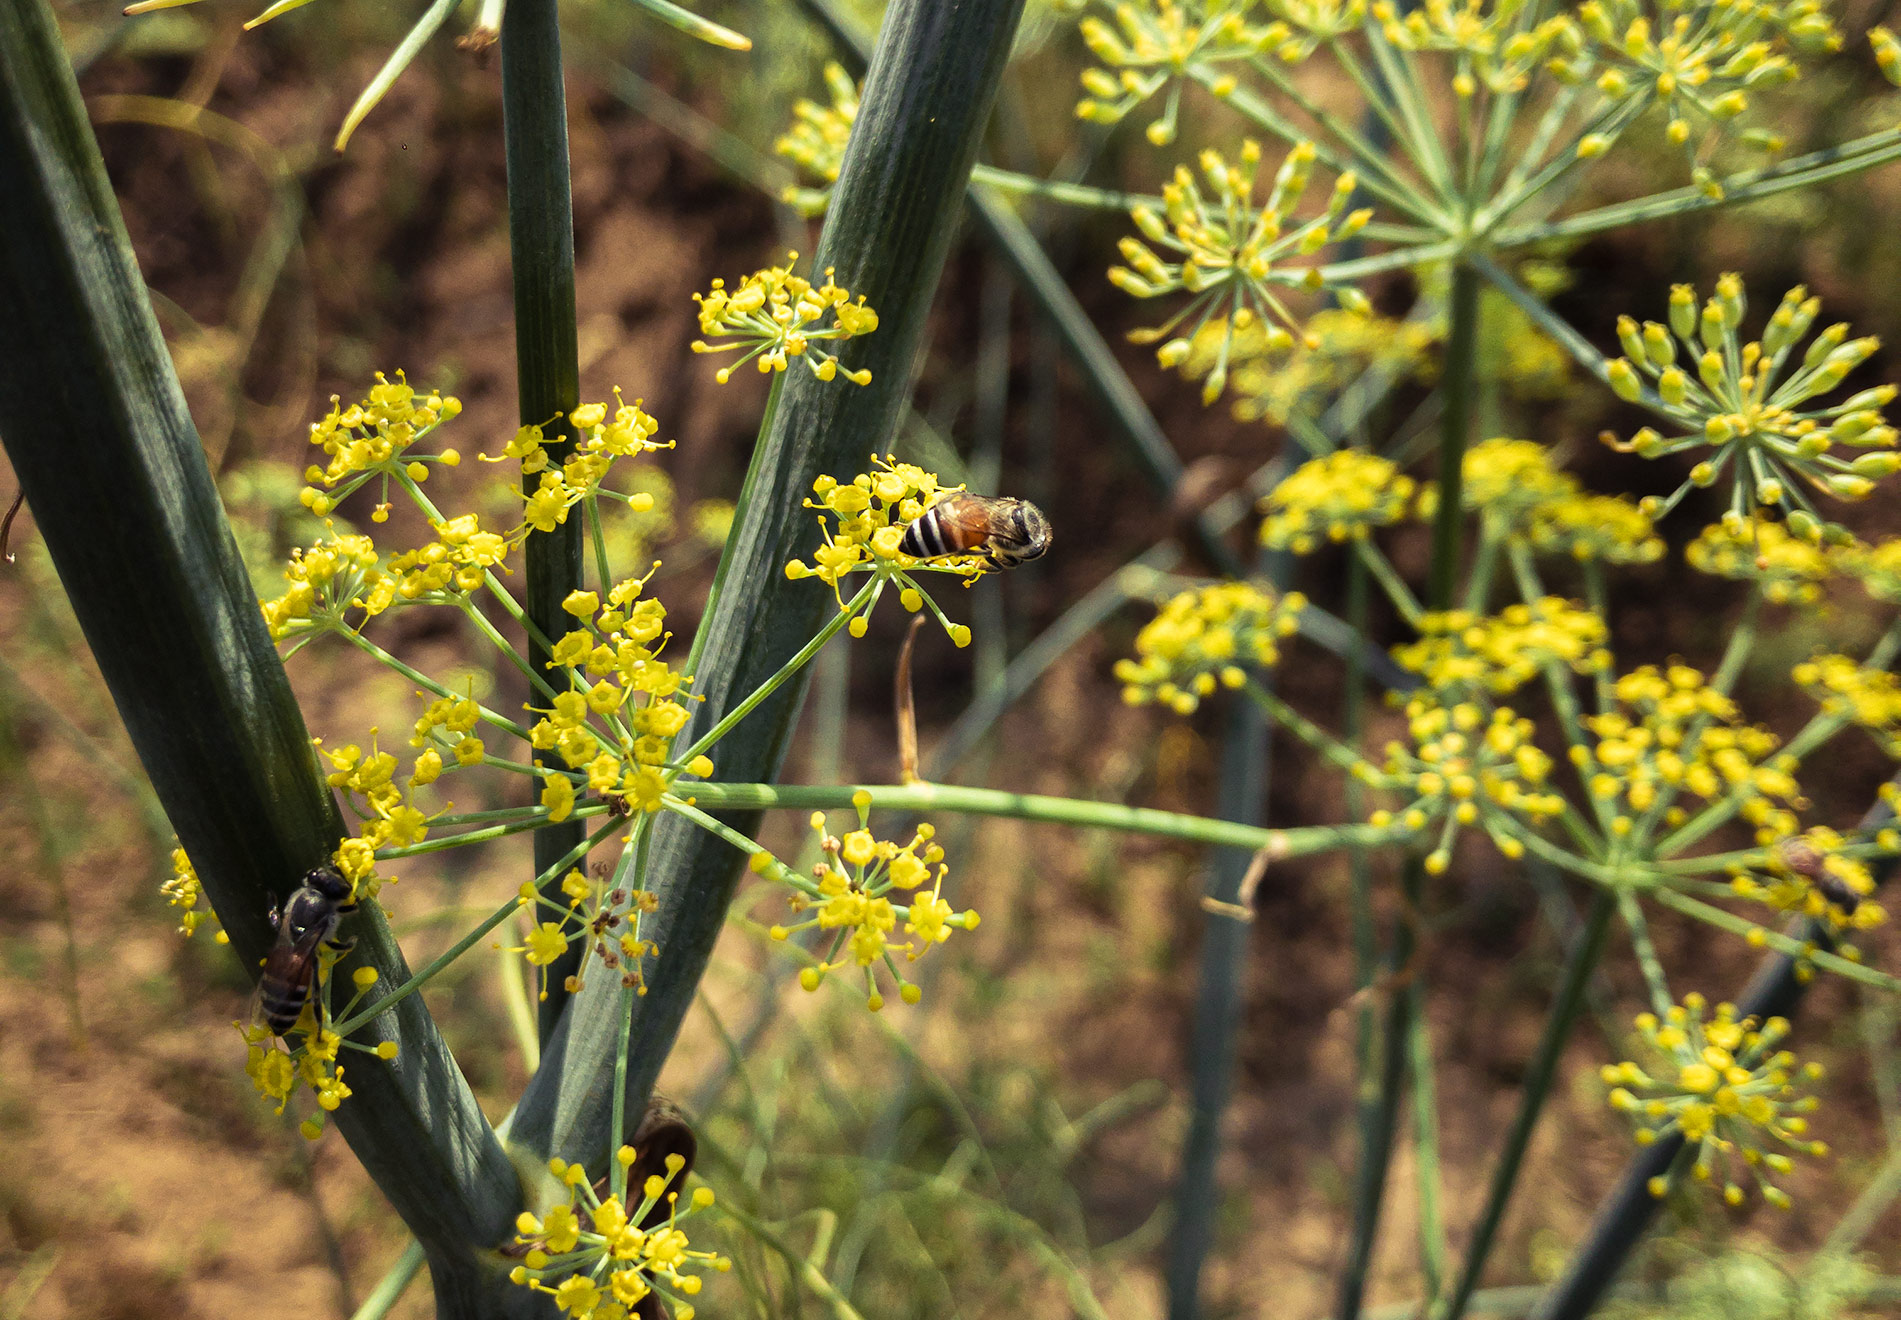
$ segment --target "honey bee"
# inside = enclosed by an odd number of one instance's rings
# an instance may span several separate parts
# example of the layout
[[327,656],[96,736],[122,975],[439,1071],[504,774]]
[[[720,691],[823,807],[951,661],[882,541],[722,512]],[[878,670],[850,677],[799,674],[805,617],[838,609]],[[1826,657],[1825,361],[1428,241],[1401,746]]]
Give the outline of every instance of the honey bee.
[[328,865],[311,869],[280,910],[273,907],[269,917],[278,930],[277,941],[266,957],[256,990],[255,1006],[272,1033],[282,1038],[295,1026],[311,993],[321,947],[331,941],[342,917],[357,907],[350,900],[352,885]]
[[1008,568],[1040,557],[1048,551],[1053,534],[1044,513],[1027,501],[1010,497],[990,497],[953,490],[906,527],[899,548],[902,553],[920,558],[960,554],[982,555],[994,568]]

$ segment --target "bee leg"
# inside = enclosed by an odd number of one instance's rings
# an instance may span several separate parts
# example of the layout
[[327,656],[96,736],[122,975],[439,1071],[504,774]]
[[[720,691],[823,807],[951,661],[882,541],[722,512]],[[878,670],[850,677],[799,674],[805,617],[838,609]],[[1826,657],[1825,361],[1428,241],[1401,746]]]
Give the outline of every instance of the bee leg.
[[325,947],[339,958],[346,956],[356,948],[357,940],[353,937],[342,940],[331,939],[325,941]]

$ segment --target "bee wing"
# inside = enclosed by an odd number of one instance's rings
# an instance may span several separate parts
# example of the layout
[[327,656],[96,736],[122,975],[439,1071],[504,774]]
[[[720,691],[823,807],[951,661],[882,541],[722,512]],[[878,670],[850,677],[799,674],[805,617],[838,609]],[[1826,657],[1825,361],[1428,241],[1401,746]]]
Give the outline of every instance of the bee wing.
[[324,937],[322,929],[309,930],[301,937],[292,937],[287,922],[280,924],[277,941],[265,957],[259,978],[252,991],[248,1021],[255,1023],[266,1018],[263,1001],[267,985],[302,986],[307,996],[314,973],[314,962]]
[[1003,501],[997,498],[959,492],[951,495],[937,506],[939,520],[956,534],[950,538],[955,543],[970,547],[973,552],[991,537],[993,518],[1001,514]]

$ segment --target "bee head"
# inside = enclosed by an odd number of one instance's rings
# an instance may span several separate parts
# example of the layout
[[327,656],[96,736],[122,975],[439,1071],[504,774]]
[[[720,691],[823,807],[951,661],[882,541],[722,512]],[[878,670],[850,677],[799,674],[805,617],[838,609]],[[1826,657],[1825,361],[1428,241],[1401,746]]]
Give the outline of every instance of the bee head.
[[332,903],[340,903],[349,897],[352,889],[350,882],[331,866],[324,865],[310,869],[303,878],[303,886],[313,890]]
[[1047,552],[1052,540],[1052,529],[1045,515],[1033,504],[1027,501],[1018,501],[1016,511],[1018,526],[1018,543],[1013,549],[1013,557],[1018,563],[1039,558]]

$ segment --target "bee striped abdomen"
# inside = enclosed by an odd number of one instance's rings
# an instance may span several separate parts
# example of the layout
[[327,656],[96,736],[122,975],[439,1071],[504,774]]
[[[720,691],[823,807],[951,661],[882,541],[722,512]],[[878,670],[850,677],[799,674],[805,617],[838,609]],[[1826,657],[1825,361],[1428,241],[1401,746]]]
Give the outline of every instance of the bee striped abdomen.
[[259,984],[258,999],[261,1014],[266,1024],[276,1036],[286,1036],[295,1025],[309,997],[310,985],[308,978],[310,969],[306,967],[301,974],[306,978],[300,981],[278,980],[268,967]]
[[943,516],[951,500],[946,500],[934,505],[907,527],[900,543],[900,552],[920,559],[965,552],[966,547],[955,538],[955,529]]

